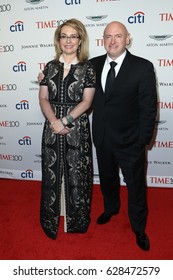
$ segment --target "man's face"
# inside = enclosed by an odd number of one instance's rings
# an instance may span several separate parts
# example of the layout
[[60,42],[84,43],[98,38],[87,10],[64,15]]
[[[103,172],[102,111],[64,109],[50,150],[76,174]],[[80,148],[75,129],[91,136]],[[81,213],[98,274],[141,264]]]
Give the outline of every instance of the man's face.
[[128,45],[130,41],[130,35],[127,31],[125,27],[125,26],[120,23],[116,22],[113,22],[109,24],[108,25],[105,29],[104,34],[104,46],[108,54],[111,58],[115,60],[117,58],[125,51],[126,47],[126,45]]

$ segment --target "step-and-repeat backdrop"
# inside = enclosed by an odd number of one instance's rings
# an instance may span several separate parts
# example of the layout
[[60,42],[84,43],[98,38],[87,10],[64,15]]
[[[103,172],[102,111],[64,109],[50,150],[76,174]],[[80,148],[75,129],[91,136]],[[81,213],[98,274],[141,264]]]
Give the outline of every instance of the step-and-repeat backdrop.
[[[173,0],[167,0],[79,0],[0,0],[0,178],[6,178],[28,180],[41,180],[41,138],[44,120],[38,101],[38,93],[39,87],[37,81],[38,72],[43,70],[46,62],[54,58],[55,53],[53,42],[53,38],[56,27],[68,19],[74,17],[82,21],[87,29],[90,41],[90,57],[105,54],[102,37],[104,28],[111,21],[115,20],[123,22],[131,34],[132,43],[129,49],[132,53],[146,58],[152,61],[155,67],[157,77],[158,89],[158,119],[156,127],[156,138],[153,146],[148,152],[148,163],[147,178],[148,186],[165,187],[173,187],[173,131],[172,127],[173,111]],[[95,150],[93,146],[94,170],[94,182],[99,184],[99,180]],[[123,179],[120,171],[122,183]]]

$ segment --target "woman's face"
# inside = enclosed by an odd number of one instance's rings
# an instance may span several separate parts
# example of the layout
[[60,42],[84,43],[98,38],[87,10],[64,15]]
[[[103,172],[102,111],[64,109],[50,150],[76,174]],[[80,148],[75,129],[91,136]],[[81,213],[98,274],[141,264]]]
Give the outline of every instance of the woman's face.
[[60,47],[63,53],[67,55],[72,55],[77,54],[77,50],[81,42],[81,41],[77,32],[75,29],[69,26],[63,26],[61,30],[60,37]]

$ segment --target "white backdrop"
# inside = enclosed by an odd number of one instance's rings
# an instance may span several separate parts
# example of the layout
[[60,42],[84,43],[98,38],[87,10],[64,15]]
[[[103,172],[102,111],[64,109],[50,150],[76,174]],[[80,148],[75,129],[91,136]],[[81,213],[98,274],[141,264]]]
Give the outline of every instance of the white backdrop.
[[[68,19],[74,17],[82,21],[87,29],[90,41],[90,57],[96,56],[105,53],[102,38],[103,30],[109,21],[116,20],[123,22],[131,34],[132,42],[129,50],[134,54],[145,57],[153,62],[158,79],[159,115],[154,146],[148,153],[148,164],[147,181],[149,186],[163,187],[173,187],[173,131],[172,127],[173,105],[173,28],[173,0],[67,0],[0,0],[0,177],[5,178],[29,180],[41,180],[41,138],[44,120],[38,102],[38,92],[37,75],[44,67],[45,63],[54,58],[55,53],[53,42],[53,38],[56,27]],[[99,182],[96,158],[94,149],[93,153],[94,161],[94,183]],[[122,185],[123,180],[121,175]]]

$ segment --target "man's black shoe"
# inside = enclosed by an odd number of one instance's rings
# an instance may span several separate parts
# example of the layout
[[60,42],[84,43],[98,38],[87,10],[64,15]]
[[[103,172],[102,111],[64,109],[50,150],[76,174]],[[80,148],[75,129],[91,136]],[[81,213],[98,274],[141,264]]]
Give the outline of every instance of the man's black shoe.
[[98,225],[99,224],[103,224],[108,223],[113,215],[116,215],[120,212],[118,211],[113,211],[109,213],[107,213],[105,212],[100,215],[97,220]]
[[135,232],[136,236],[136,242],[139,247],[143,250],[148,251],[150,248],[150,244],[148,236],[144,233],[146,232]]

